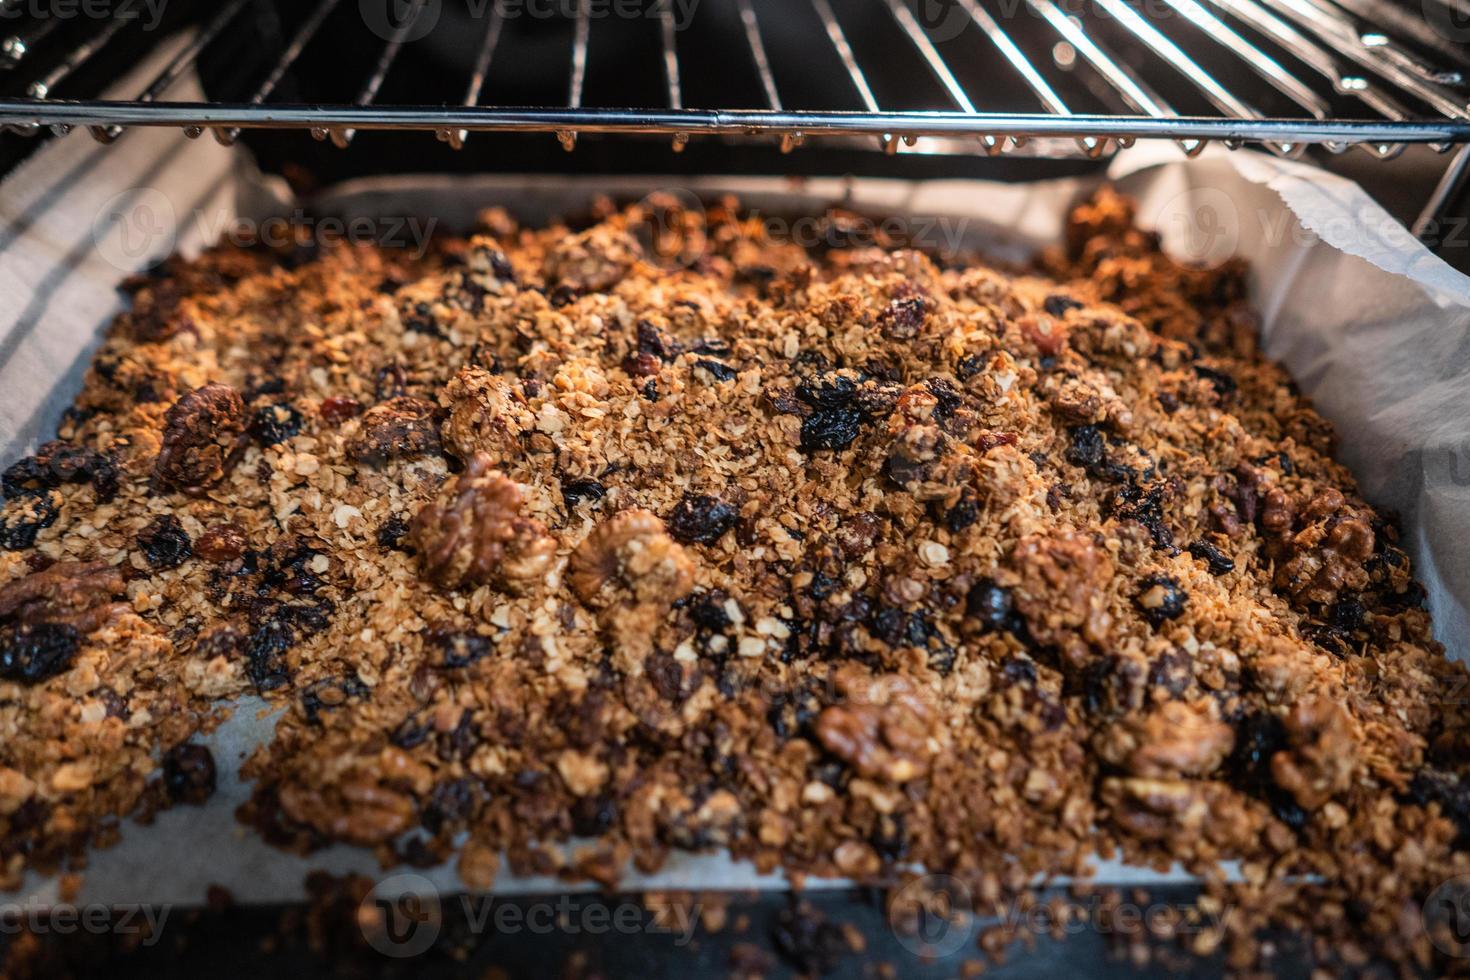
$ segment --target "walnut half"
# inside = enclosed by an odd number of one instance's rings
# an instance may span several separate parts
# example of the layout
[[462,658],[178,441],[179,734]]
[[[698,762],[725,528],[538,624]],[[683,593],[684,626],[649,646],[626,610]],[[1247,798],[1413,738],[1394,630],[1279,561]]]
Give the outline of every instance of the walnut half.
[[245,419],[244,403],[232,387],[220,383],[211,383],[186,393],[166,412],[161,449],[154,465],[154,481],[163,489],[176,489],[194,495],[201,494],[224,478],[237,460],[244,445]]
[[474,453],[462,474],[446,483],[439,496],[419,510],[410,530],[410,541],[419,552],[425,577],[446,589],[487,584],[506,592],[522,594],[543,580],[555,557],[557,543],[542,522],[523,516],[521,492],[518,484],[493,469],[493,459],[485,453]]
[[621,512],[597,525],[571,555],[568,584],[585,605],[598,610],[599,621],[611,638],[617,663],[630,674],[637,674],[647,654],[653,649],[654,637],[673,603],[689,593],[694,583],[694,566],[683,548],[667,534],[662,520],[647,510],[633,509]]
[[597,525],[573,553],[570,565],[569,584],[583,602],[594,607],[608,606],[621,600],[637,605],[652,604],[666,608],[689,592],[693,585],[693,567],[682,547],[667,534],[661,519],[645,509],[629,509]]

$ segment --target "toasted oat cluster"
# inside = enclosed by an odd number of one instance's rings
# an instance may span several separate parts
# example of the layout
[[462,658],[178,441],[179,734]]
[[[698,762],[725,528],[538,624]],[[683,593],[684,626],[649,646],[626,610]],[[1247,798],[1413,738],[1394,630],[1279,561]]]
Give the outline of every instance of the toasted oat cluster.
[[1332,455],[1332,431],[1259,350],[1239,264],[1199,271],[1171,263],[1118,195],[1104,190],[1072,213],[1065,243],[1023,271],[928,255],[899,240],[848,245],[853,215],[828,212],[820,250],[783,242],[728,200],[696,213],[657,199],[621,211],[604,204],[579,228],[519,229],[504,212],[486,213],[483,233],[411,256],[371,247],[217,251],[130,282],[133,305],[112,327],[56,440],[6,469],[0,527],[0,851],[9,885],[29,867],[78,866],[86,844],[111,840],[121,816],[209,796],[215,764],[191,738],[243,694],[287,704],[273,738],[244,767],[256,790],[240,816],[280,846],[308,850],[337,840],[375,849],[386,863],[456,861],[469,886],[490,886],[500,865],[613,881],[629,865],[655,869],[673,849],[724,849],[763,868],[884,882],[916,865],[957,875],[991,908],[1045,874],[1084,874],[1099,854],[1215,875],[1221,860],[1240,859],[1243,880],[1210,897],[1247,909],[1189,943],[1248,966],[1251,932],[1265,921],[1311,930],[1323,956],[1429,964],[1433,948],[1419,908],[1437,885],[1469,868],[1470,760],[1463,668],[1442,655],[1393,523],[1364,502]]

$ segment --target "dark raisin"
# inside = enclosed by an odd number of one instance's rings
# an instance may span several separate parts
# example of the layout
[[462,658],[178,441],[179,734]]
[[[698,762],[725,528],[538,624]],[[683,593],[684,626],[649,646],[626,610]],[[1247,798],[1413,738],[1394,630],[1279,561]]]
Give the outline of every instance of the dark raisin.
[[398,725],[390,736],[390,742],[397,747],[405,749],[411,749],[425,743],[432,730],[432,721],[426,720],[415,714],[407,717]]
[[664,362],[672,361],[684,351],[680,343],[648,320],[640,320],[636,325],[636,353],[650,355]]
[[1020,657],[1010,657],[1003,662],[1002,669],[1002,674],[1006,680],[1013,684],[1034,685],[1038,677],[1035,663],[1029,659]]
[[1154,575],[1143,579],[1134,602],[1146,620],[1154,627],[1160,627],[1164,622],[1178,618],[1184,611],[1188,598],[1187,594],[1172,577],[1160,575]]
[[1129,484],[1119,492],[1112,511],[1115,518],[1136,522],[1148,531],[1156,547],[1173,554],[1178,554],[1173,544],[1173,535],[1163,518],[1163,503],[1170,494],[1168,481],[1160,481],[1146,488]]
[[45,493],[23,496],[9,500],[0,511],[0,548],[16,551],[32,548],[40,531],[53,525],[59,515],[60,495],[53,490]]
[[724,632],[732,623],[724,607],[730,596],[720,590],[712,590],[695,596],[689,606],[690,615],[699,627],[713,633]]
[[980,503],[976,494],[966,487],[962,492],[959,500],[944,512],[942,521],[946,529],[952,534],[956,534],[973,525],[978,520],[980,509]]
[[705,370],[718,382],[723,382],[733,380],[737,377],[737,373],[734,369],[723,363],[709,358],[701,358],[695,361],[695,367]]
[[1045,299],[1043,305],[1045,312],[1050,315],[1059,318],[1064,316],[1069,310],[1082,308],[1083,304],[1064,295],[1058,294],[1052,294]]
[[1464,847],[1470,840],[1470,784],[1458,774],[1427,767],[1415,774],[1407,793],[1407,800],[1422,807],[1437,802],[1442,814],[1453,822],[1458,830],[1457,846]]
[[1235,562],[1209,541],[1203,539],[1190,545],[1188,551],[1192,556],[1205,562],[1210,572],[1215,575],[1227,574],[1235,569]]
[[69,668],[80,644],[80,638],[76,629],[68,624],[40,622],[14,625],[0,634],[0,679],[28,684],[33,684],[64,672]]
[[562,480],[562,494],[565,505],[569,511],[574,510],[583,501],[595,501],[600,500],[605,496],[607,491],[605,485],[594,479]]
[[779,913],[772,931],[772,937],[778,953],[788,962],[805,974],[824,974],[832,971],[850,951],[844,931],[840,925],[827,921],[817,910],[802,902]]
[[380,527],[376,536],[379,546],[387,550],[399,550],[403,547],[402,543],[409,530],[409,524],[397,515],[389,517]]
[[248,429],[250,435],[261,446],[273,446],[292,438],[300,432],[302,417],[292,406],[285,404],[263,406],[252,414]]
[[451,633],[446,632],[438,635],[435,640],[442,652],[442,665],[447,668],[456,669],[469,667],[490,653],[492,649],[492,641],[487,637],[475,634]]
[[655,690],[666,700],[675,705],[681,704],[689,694],[684,690],[685,680],[683,669],[679,662],[667,653],[655,651],[644,660],[645,673]]
[[852,407],[837,408],[819,409],[803,421],[800,432],[800,447],[802,451],[809,453],[821,450],[844,450],[854,442],[859,434],[863,419],[862,412]]
[[686,494],[675,507],[667,522],[668,533],[674,538],[685,543],[713,543],[734,527],[739,515],[735,507],[713,496]]
[[118,492],[119,475],[116,463],[110,455],[86,449],[55,439],[39,447],[36,455],[22,459],[5,470],[0,479],[0,488],[7,499],[29,494],[39,494],[65,483],[91,483],[100,502],[109,502]]
[[657,402],[659,399],[658,387],[656,378],[649,378],[642,386],[640,390],[643,398],[652,402]]
[[1185,654],[1178,652],[1168,652],[1163,654],[1151,665],[1148,677],[1148,683],[1150,687],[1161,689],[1174,698],[1182,696],[1193,680],[1192,660]]
[[1223,398],[1233,394],[1238,388],[1237,383],[1233,377],[1226,372],[1194,364],[1193,369],[1198,377],[1211,383],[1217,395]]
[[889,305],[878,317],[878,327],[884,336],[896,340],[906,340],[916,338],[927,314],[926,304],[922,298],[913,296],[893,300]]
[[370,696],[370,690],[355,673],[344,677],[328,677],[314,682],[303,691],[301,697],[302,710],[307,722],[319,725],[321,712],[336,710],[342,707],[350,700],[359,700]]
[[1024,623],[1019,614],[1014,608],[1011,591],[986,578],[981,578],[970,590],[966,599],[966,613],[970,618],[978,620],[985,632],[1009,632],[1019,637],[1024,629]]
[[405,330],[412,332],[434,337],[443,337],[443,332],[434,319],[432,307],[428,303],[418,302],[402,314],[402,320]]
[[724,356],[731,352],[732,346],[728,341],[721,338],[704,338],[695,343],[691,349],[694,354]]
[[216,785],[216,766],[211,752],[206,746],[184,743],[168,751],[163,758],[163,774],[164,784],[170,798],[176,802],[202,806],[213,795]]
[[176,517],[170,514],[157,517],[138,534],[137,541],[151,567],[159,569],[167,569],[176,567],[192,556],[192,542]]
[[582,837],[597,837],[612,829],[618,821],[618,809],[616,801],[609,795],[579,797],[574,804],[571,812],[573,833]]
[[959,361],[956,368],[956,374],[962,380],[968,380],[983,371],[986,363],[985,358],[979,355],[969,355]]
[[252,632],[246,643],[245,653],[247,659],[245,672],[260,693],[277,689],[287,684],[291,677],[289,665],[286,658],[287,653],[298,640],[298,629],[289,614],[283,616],[282,612],[291,607],[280,607],[272,617],[267,619]]
[[438,782],[431,792],[423,810],[422,823],[431,833],[438,834],[446,828],[460,828],[473,815],[483,797],[480,785],[475,779],[464,778]]

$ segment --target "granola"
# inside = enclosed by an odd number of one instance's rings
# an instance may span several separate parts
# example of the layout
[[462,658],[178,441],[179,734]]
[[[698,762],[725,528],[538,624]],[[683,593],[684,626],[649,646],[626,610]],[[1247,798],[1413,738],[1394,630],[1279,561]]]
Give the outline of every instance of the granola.
[[[215,763],[188,740],[251,690],[290,708],[244,770],[256,792],[240,816],[280,846],[307,850],[339,840],[374,849],[385,863],[458,861],[466,882],[487,888],[499,867],[611,879],[628,863],[655,869],[672,849],[725,848],[761,868],[885,881],[914,864],[956,875],[994,908],[1040,875],[1083,874],[1098,854],[1213,873],[1225,859],[1241,861],[1248,914],[1197,944],[1249,966],[1252,930],[1265,921],[1309,930],[1324,957],[1347,950],[1429,969],[1438,955],[1416,910],[1436,886],[1470,869],[1470,716],[1455,698],[1467,674],[1438,647],[1393,521],[1364,502],[1331,454],[1331,430],[1259,348],[1239,262],[1207,271],[1175,265],[1134,222],[1131,204],[1106,189],[1074,211],[1064,244],[1020,271],[919,253],[902,244],[809,251],[775,240],[727,199],[695,214],[663,201],[600,210],[589,228],[519,229],[499,212],[480,235],[441,241],[422,258],[356,245],[299,256],[227,247],[130,283],[135,303],[108,335],[56,440],[6,469],[0,528],[0,878],[13,887],[25,870],[80,866],[86,845],[113,840],[119,816],[208,797]],[[686,246],[643,251],[653,235],[687,237]],[[553,846],[574,836],[594,841],[574,858]]]

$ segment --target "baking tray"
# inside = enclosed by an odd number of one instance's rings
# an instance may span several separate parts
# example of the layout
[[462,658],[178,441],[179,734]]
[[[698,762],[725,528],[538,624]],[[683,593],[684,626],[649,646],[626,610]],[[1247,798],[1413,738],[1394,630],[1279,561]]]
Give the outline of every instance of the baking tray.
[[[7,461],[49,435],[109,314],[118,307],[114,283],[177,246],[188,253],[240,216],[256,222],[273,215],[307,222],[364,217],[437,222],[437,230],[463,230],[482,206],[503,205],[528,223],[584,209],[597,194],[633,199],[660,192],[692,202],[727,191],[773,221],[838,204],[873,216],[904,216],[912,230],[927,221],[935,244],[1019,261],[1040,245],[1060,240],[1064,212],[1093,182],[1074,178],[1017,185],[953,181],[508,177],[411,176],[357,180],[300,201],[244,158],[205,144],[148,143],[170,134],[143,134],[100,164],[85,143],[63,142],[23,167],[0,208],[7,229],[0,239],[0,287],[19,299],[0,318],[0,442]],[[1141,201],[1141,222],[1161,230],[1167,248],[1192,261],[1211,263],[1237,252],[1252,262],[1252,295],[1263,316],[1266,351],[1286,362],[1304,390],[1347,437],[1342,454],[1372,501],[1399,511],[1437,623],[1438,635],[1456,657],[1469,653],[1470,557],[1455,546],[1470,530],[1470,420],[1462,410],[1470,385],[1470,280],[1447,268],[1352,184],[1297,165],[1250,154],[1210,154],[1193,161],[1151,159],[1141,149],[1116,163],[1109,177]],[[448,896],[461,888],[449,867],[385,874],[367,852],[339,845],[303,858],[276,851],[236,822],[233,811],[250,793],[235,774],[236,762],[269,735],[273,717],[265,704],[247,698],[210,740],[221,769],[219,790],[207,806],[162,812],[148,828],[125,823],[120,845],[92,855],[76,904],[198,906],[211,886],[223,886],[240,902],[260,909],[300,900],[307,871],[355,872],[383,880],[384,895],[428,890]],[[786,881],[717,855],[677,855],[656,875],[628,874],[621,886],[630,890],[785,890]],[[1191,877],[1102,862],[1097,879],[1113,884],[1189,889]],[[496,882],[496,896],[536,896],[567,890],[559,880],[505,874]],[[33,876],[15,903],[46,908],[58,901],[56,881]],[[850,883],[808,879],[808,887],[846,890]]]

